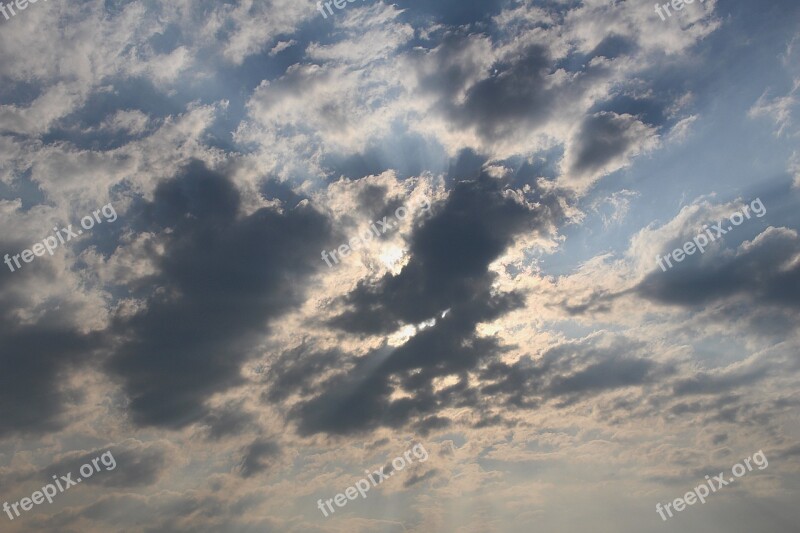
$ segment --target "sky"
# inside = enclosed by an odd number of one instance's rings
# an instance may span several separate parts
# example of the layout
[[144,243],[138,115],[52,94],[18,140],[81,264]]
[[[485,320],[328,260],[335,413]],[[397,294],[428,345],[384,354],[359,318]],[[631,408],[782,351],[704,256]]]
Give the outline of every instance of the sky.
[[306,0],[17,0],[0,8],[0,526],[2,532],[345,532],[788,533],[800,531],[800,333],[800,4],[795,0],[710,0],[670,4],[624,0],[348,0],[327,6]]

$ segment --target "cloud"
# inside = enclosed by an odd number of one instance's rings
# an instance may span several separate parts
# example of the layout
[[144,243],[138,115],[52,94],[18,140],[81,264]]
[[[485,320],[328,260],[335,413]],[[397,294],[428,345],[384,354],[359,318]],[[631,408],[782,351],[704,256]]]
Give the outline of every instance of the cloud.
[[[96,533],[114,530],[151,532],[374,531],[443,529],[458,531],[576,531],[586,527],[632,533],[654,517],[650,501],[669,501],[677,488],[745,450],[763,449],[783,467],[751,478],[702,519],[713,525],[724,515],[746,531],[785,532],[793,514],[770,521],[741,502],[794,510],[788,488],[796,485],[797,389],[797,197],[786,176],[797,174],[793,144],[797,1],[783,0],[767,7],[742,0],[696,2],[663,22],[648,3],[595,1],[363,1],[324,20],[313,1],[282,0],[90,2],[40,2],[0,25],[0,221],[4,251],[15,253],[110,201],[120,217],[15,273],[0,274],[0,487],[10,504],[111,448],[118,463],[57,501],[4,525],[4,530]],[[321,522],[315,500],[331,497],[408,447],[415,435],[430,445],[432,463],[370,493],[369,501]],[[741,208],[735,197],[752,194],[756,178],[782,182],[770,192],[758,187],[770,215],[752,220],[665,274],[654,257],[692,238],[703,224]],[[326,268],[319,251],[332,249],[402,205],[413,215],[333,268]],[[780,134],[763,136],[735,126],[750,115]],[[417,209],[421,195],[432,201],[430,212]],[[463,506],[463,493],[484,504]]]
[[253,353],[258,337],[266,332],[270,321],[284,313],[302,297],[302,280],[317,268],[319,250],[323,248],[330,230],[325,219],[305,203],[281,212],[267,207],[245,216],[240,211],[241,196],[226,178],[196,162],[189,165],[180,175],[158,186],[151,202],[145,201],[133,209],[132,217],[139,222],[139,229],[160,235],[163,251],[154,259],[159,271],[149,279],[154,291],[142,295],[143,305],[134,315],[118,319],[113,329],[121,341],[105,367],[119,378],[130,401],[130,411],[136,424],[182,427],[208,415],[207,401],[212,394],[224,391],[242,382],[240,367]]
[[794,151],[791,156],[788,163],[788,169],[787,169],[793,178],[793,186],[796,188],[800,188],[800,152]]
[[255,417],[250,413],[246,412],[242,402],[230,401],[221,407],[213,409],[206,417],[203,421],[208,427],[208,437],[212,440],[217,440],[241,434],[255,428]]
[[473,315],[477,322],[483,314],[503,314],[502,309],[513,305],[512,300],[519,297],[512,294],[490,297],[493,276],[488,270],[489,264],[503,253],[513,242],[514,237],[524,231],[548,232],[560,213],[559,205],[553,197],[534,207],[529,207],[510,194],[504,194],[499,185],[486,176],[475,182],[462,182],[456,185],[445,204],[436,210],[432,218],[414,231],[409,246],[409,262],[398,276],[386,275],[377,284],[362,282],[347,297],[345,303],[352,308],[333,320],[333,324],[348,331],[369,333],[392,332],[404,324],[416,324],[438,316],[448,309]]
[[636,387],[661,380],[674,371],[667,365],[659,364],[642,356],[645,345],[622,336],[604,335],[598,333],[576,341],[564,342],[550,348],[535,360],[526,355],[514,363],[496,362],[486,368],[481,376],[484,381],[482,392],[502,398],[508,406],[532,408],[552,400],[561,407],[586,400],[604,392],[630,387]]
[[243,478],[248,478],[267,470],[270,464],[270,460],[274,460],[280,453],[280,448],[275,442],[261,439],[255,441],[246,448],[242,461],[239,466],[239,471]]
[[657,145],[658,141],[655,129],[645,124],[635,117],[627,114],[619,114],[608,112],[600,112],[585,118],[575,135],[573,142],[568,148],[563,166],[566,181],[579,184],[590,183],[629,164],[631,157],[652,149]]
[[[73,308],[60,309],[49,306],[40,307],[38,320],[27,320],[21,310],[30,304],[30,294],[25,294],[24,287],[36,277],[36,272],[29,269],[12,273],[7,271],[0,275],[0,347],[0,365],[4,369],[0,374],[0,403],[3,407],[0,419],[0,438],[16,434],[37,434],[57,430],[64,422],[61,417],[68,407],[80,400],[80,395],[71,385],[67,377],[77,368],[91,360],[101,343],[101,336],[97,333],[74,331],[65,318]],[[22,249],[24,245],[7,246],[4,242],[3,249]]]
[[[275,371],[275,384],[266,397],[274,401],[286,398],[291,390],[311,397],[292,406],[291,416],[297,420],[299,432],[306,434],[319,432],[342,433],[360,432],[383,425],[402,425],[414,419],[423,427],[441,427],[442,417],[423,418],[425,414],[435,412],[447,405],[476,405],[474,395],[466,386],[466,372],[503,351],[497,340],[476,335],[476,324],[493,320],[522,305],[525,297],[517,292],[497,293],[491,288],[496,276],[487,268],[512,242],[515,235],[524,232],[547,232],[560,213],[554,198],[529,206],[489,177],[477,181],[458,183],[443,205],[435,206],[433,215],[414,229],[409,242],[409,261],[397,275],[387,274],[373,283],[362,282],[343,299],[347,310],[330,321],[331,325],[348,332],[373,335],[391,333],[404,325],[434,320],[398,348],[381,347],[360,358],[347,356],[337,361],[333,353],[317,352],[306,347],[282,356]],[[348,368],[347,372],[332,374],[320,384],[312,384],[307,376],[320,374],[335,365]],[[454,385],[437,391],[433,380],[449,375],[459,376]],[[407,391],[408,397],[391,401],[393,391]]]
[[686,306],[699,306],[734,297],[742,297],[761,305],[768,305],[797,310],[800,303],[800,241],[794,229],[769,227],[754,239],[743,243],[733,253],[719,253],[702,261],[687,261],[665,273],[660,270],[654,271],[639,283],[635,290],[638,294],[647,299],[667,304]]
[[[174,445],[166,441],[142,442],[131,438],[118,444],[114,444],[88,451],[71,451],[60,456],[53,462],[41,468],[29,468],[25,471],[19,471],[15,474],[3,476],[4,486],[16,492],[24,492],[30,487],[40,487],[44,484],[51,483],[54,475],[62,476],[71,473],[73,481],[80,477],[90,486],[98,485],[107,489],[147,487],[156,484],[177,457]],[[87,464],[92,465],[92,461],[97,459],[109,451],[113,462],[107,457],[99,459],[94,474],[89,477],[82,476],[79,471],[82,466]]]
[[[337,366],[348,368],[346,372],[334,373],[321,383],[312,385],[305,370],[313,370],[318,376],[336,360],[334,353],[303,349],[281,356],[268,398],[274,401],[286,398],[291,390],[302,393],[305,398],[291,407],[291,417],[297,420],[299,431],[304,434],[323,432],[342,434],[415,422],[419,431],[444,426],[450,422],[444,417],[424,417],[449,405],[478,406],[476,393],[467,386],[467,372],[505,351],[495,338],[478,336],[476,329],[477,323],[493,321],[524,304],[524,295],[516,292],[499,293],[492,288],[496,277],[488,266],[512,244],[515,236],[525,232],[547,233],[560,214],[557,201],[543,197],[540,203],[528,205],[510,191],[504,191],[500,183],[485,176],[477,181],[458,183],[444,203],[434,207],[433,215],[414,229],[409,242],[409,261],[397,275],[387,274],[375,282],[362,282],[344,298],[345,311],[331,320],[330,325],[345,331],[369,335],[388,334],[407,324],[427,323],[398,348],[382,346],[361,357],[345,356],[336,361]],[[455,375],[455,383],[440,389],[434,385],[435,379]],[[404,391],[403,398],[391,399],[399,391]]]
[[773,120],[775,127],[775,135],[779,137],[784,135],[787,130],[793,126],[793,121],[792,114],[800,102],[795,94],[800,88],[800,79],[795,79],[791,90],[786,96],[771,98],[767,96],[766,90],[753,105],[748,112],[748,117],[753,118],[767,117]]

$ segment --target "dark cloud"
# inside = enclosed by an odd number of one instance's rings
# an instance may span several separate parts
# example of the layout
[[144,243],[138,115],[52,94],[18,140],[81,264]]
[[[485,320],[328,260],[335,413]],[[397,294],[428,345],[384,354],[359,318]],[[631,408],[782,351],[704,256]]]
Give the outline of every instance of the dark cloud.
[[390,440],[388,437],[384,437],[366,446],[365,447],[366,450],[372,450],[379,449],[383,447],[387,444],[389,444]]
[[[513,243],[513,238],[523,232],[547,232],[560,213],[551,198],[532,208],[504,189],[498,181],[483,177],[478,181],[458,183],[445,203],[436,207],[431,218],[415,228],[409,242],[410,260],[397,276],[389,274],[372,283],[362,282],[343,300],[348,309],[330,323],[347,332],[364,334],[384,334],[392,332],[404,324],[416,324],[435,318],[435,323],[423,329],[399,348],[384,346],[361,357],[345,356],[338,358],[329,353],[315,353],[307,348],[285,354],[279,360],[267,398],[276,401],[286,398],[290,392],[301,392],[305,399],[291,407],[290,416],[297,419],[300,433],[346,433],[371,430],[379,426],[402,426],[414,419],[416,430],[423,431],[445,427],[450,421],[434,414],[446,406],[480,408],[478,392],[469,388],[467,373],[506,350],[495,338],[477,336],[477,323],[494,320],[524,304],[524,295],[515,292],[497,293],[492,288],[496,276],[487,267]],[[335,362],[347,372],[336,372],[321,383],[312,386],[308,377],[311,370],[318,375]],[[436,377],[459,376],[455,384],[437,389],[433,384]],[[389,400],[395,389],[409,393],[409,397]]]
[[439,471],[438,469],[432,469],[422,474],[413,474],[403,483],[404,489],[420,483],[426,480],[431,479],[436,476]]
[[596,57],[604,57],[608,59],[613,59],[625,55],[630,55],[637,47],[637,43],[630,38],[617,34],[610,34],[604,38],[586,58],[586,62],[590,61]]
[[619,293],[612,293],[606,289],[595,289],[579,303],[578,302],[572,303],[566,299],[559,306],[567,313],[572,316],[581,315],[588,313],[602,313],[611,310],[611,300],[619,296]]
[[338,350],[315,352],[312,347],[305,343],[295,348],[282,352],[269,368],[268,377],[269,388],[263,395],[264,399],[273,402],[282,401],[295,392],[305,395],[312,393],[311,383],[326,370],[345,363],[346,356]]
[[760,305],[767,305],[796,311],[800,309],[800,263],[796,259],[800,253],[800,241],[795,231],[784,228],[770,227],[747,246],[740,247],[735,253],[720,253],[708,258],[695,254],[665,272],[660,269],[655,270],[636,287],[636,292],[644,298],[661,303],[690,307],[701,306],[736,296],[743,296]]
[[751,365],[714,373],[710,372],[701,372],[692,377],[679,380],[673,386],[674,393],[678,396],[702,394],[716,394],[729,391],[736,388],[752,385],[767,377],[769,368],[765,366],[749,366]]
[[153,443],[136,447],[118,446],[102,449],[52,465],[46,469],[46,473],[55,474],[69,472],[77,472],[82,465],[89,463],[109,450],[117,465],[111,471],[103,462],[99,462],[101,471],[93,475],[87,482],[92,483],[98,483],[106,487],[116,487],[121,488],[149,486],[157,482],[167,465],[168,453],[164,444],[158,443]]
[[243,458],[239,466],[239,471],[242,476],[247,478],[267,470],[272,462],[269,461],[280,455],[280,447],[272,441],[260,439],[255,441],[245,449]]
[[640,343],[632,342],[624,338],[615,338],[609,347],[597,347],[596,341],[586,340],[565,343],[547,350],[537,361],[526,355],[514,363],[494,362],[483,369],[481,377],[485,384],[482,389],[483,393],[503,398],[508,406],[532,408],[551,400],[557,400],[557,406],[566,406],[606,391],[658,382],[674,373],[674,368],[659,364],[638,355],[644,348]]
[[[19,312],[30,305],[28,298],[18,287],[31,287],[29,278],[50,275],[52,266],[43,259],[26,265],[22,269],[11,273],[3,264],[3,271],[0,275],[0,370],[0,438],[16,434],[35,434],[55,430],[63,426],[60,416],[66,408],[80,400],[81,393],[68,387],[65,377],[72,371],[89,361],[101,342],[99,334],[83,334],[69,328],[71,307],[52,301],[44,301],[37,310],[34,323],[22,323]],[[17,242],[4,242],[0,248],[18,253],[27,246]]]
[[494,277],[488,270],[488,265],[511,245],[515,236],[523,232],[547,231],[551,223],[561,215],[554,199],[532,211],[511,195],[504,194],[496,181],[484,177],[478,181],[457,183],[446,203],[437,207],[433,217],[413,233],[410,244],[410,261],[397,276],[386,275],[376,283],[362,281],[345,301],[352,308],[333,320],[332,324],[349,332],[370,333],[387,333],[395,330],[402,324],[415,324],[439,316],[448,308],[461,315],[465,324],[497,317],[522,304],[522,296],[516,293],[492,295],[491,287]]
[[481,417],[478,421],[474,423],[471,427],[476,429],[495,426],[504,425],[508,427],[512,427],[516,425],[515,421],[510,420],[499,414],[495,414],[493,415],[485,415]]
[[481,80],[468,89],[464,103],[450,108],[450,113],[460,124],[473,126],[484,139],[497,140],[516,135],[520,129],[534,127],[542,124],[551,116],[557,93],[547,88],[547,77],[551,72],[552,64],[546,48],[532,45],[519,56],[493,65],[494,70],[490,77]]
[[627,153],[629,149],[641,140],[638,135],[631,135],[630,131],[633,124],[637,124],[637,119],[630,115],[620,115],[609,112],[599,112],[585,118],[575,139],[575,151],[569,170],[570,174],[591,174],[599,171],[618,157]]
[[268,323],[298,303],[303,293],[301,281],[320,265],[319,254],[331,232],[327,220],[305,203],[281,212],[264,208],[246,216],[239,214],[240,195],[228,180],[195,161],[177,177],[158,186],[153,199],[132,210],[141,230],[159,234],[164,242],[164,253],[153,258],[160,270],[149,281],[153,289],[146,297],[146,307],[132,317],[118,320],[113,329],[124,340],[107,363],[108,370],[119,378],[130,399],[130,411],[136,424],[181,427],[209,415],[204,402],[210,396],[242,382],[240,366],[249,357],[258,336],[268,332]]
[[5,322],[0,328],[0,366],[0,438],[17,433],[40,433],[59,429],[63,425],[60,416],[68,406],[78,403],[82,394],[66,386],[64,378],[68,372],[89,360],[89,355],[97,346],[97,337],[93,335],[88,336],[54,326],[36,325],[16,328]]
[[411,56],[416,63],[420,80],[420,88],[426,93],[438,95],[445,101],[455,100],[461,91],[465,89],[472,78],[479,73],[482,64],[481,59],[464,52],[471,47],[475,47],[483,40],[481,35],[469,35],[462,32],[445,34],[435,49],[428,51],[421,48],[413,51]]
[[487,161],[487,158],[477,153],[473,149],[465,148],[460,151],[450,162],[446,179],[449,184],[465,180],[478,180],[484,171],[484,165]]
[[396,209],[404,205],[405,198],[401,197],[389,197],[387,187],[382,185],[367,184],[358,192],[357,197],[362,211],[368,214],[369,218],[373,220],[380,220],[383,216],[392,217]]
[[[491,68],[492,72],[483,72],[481,58],[463,52],[476,40],[477,36],[454,33],[445,36],[439,46],[432,52],[417,52],[422,91],[439,96],[439,108],[458,126],[475,128],[479,135],[490,142],[516,135],[522,127],[529,128],[542,124],[550,117],[558,92],[548,88],[547,77],[551,72],[552,62],[546,49],[540,46],[530,46],[518,55],[495,63]],[[472,82],[478,76],[480,81]]]
[[550,389],[555,395],[560,395],[598,391],[636,385],[644,383],[648,375],[655,365],[651,360],[618,358],[597,362],[584,369],[566,376],[559,376],[553,379],[550,385]]
[[[70,453],[43,468],[26,472],[20,472],[2,479],[3,486],[18,484],[24,485],[25,489],[18,488],[24,492],[29,487],[40,487],[44,484],[51,483],[54,475],[61,476],[71,473],[73,480],[82,479],[81,483],[96,484],[110,488],[129,488],[150,486],[158,481],[167,467],[170,452],[167,443],[157,441],[145,444],[131,440],[120,444],[96,449],[90,452]],[[83,465],[92,465],[94,472],[89,478],[79,472]],[[94,467],[93,459],[98,463]]]
[[651,95],[643,96],[634,96],[627,94],[617,94],[610,97],[607,101],[599,102],[588,111],[593,114],[605,112],[619,116],[627,115],[639,117],[647,124],[660,125],[677,122],[676,118],[668,119],[668,109],[674,102],[674,95],[664,95],[658,98]]
[[213,440],[218,440],[223,438],[240,434],[255,427],[255,416],[243,410],[243,402],[229,402],[223,406],[212,411],[205,417],[204,422],[208,427],[208,437]]
[[712,444],[716,445],[720,445],[728,440],[728,435],[724,433],[720,433],[722,434],[717,434],[712,437]]
[[446,417],[442,417],[433,415],[425,418],[414,425],[414,430],[422,436],[427,436],[432,431],[444,429],[452,425],[452,420]]
[[383,185],[367,184],[358,192],[357,197],[359,202],[363,208],[369,209],[376,205],[382,205],[387,195],[388,191],[387,187]]

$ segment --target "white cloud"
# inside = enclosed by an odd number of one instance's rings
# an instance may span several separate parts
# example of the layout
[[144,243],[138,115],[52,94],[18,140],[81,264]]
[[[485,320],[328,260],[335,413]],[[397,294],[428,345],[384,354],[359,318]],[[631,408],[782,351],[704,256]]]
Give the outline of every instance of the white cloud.
[[788,128],[793,127],[793,113],[799,102],[796,94],[800,88],[800,79],[795,79],[791,90],[787,95],[780,97],[768,98],[768,90],[764,92],[750,109],[747,114],[751,118],[759,118],[766,117],[772,119],[775,125],[775,135],[779,137],[784,135]]

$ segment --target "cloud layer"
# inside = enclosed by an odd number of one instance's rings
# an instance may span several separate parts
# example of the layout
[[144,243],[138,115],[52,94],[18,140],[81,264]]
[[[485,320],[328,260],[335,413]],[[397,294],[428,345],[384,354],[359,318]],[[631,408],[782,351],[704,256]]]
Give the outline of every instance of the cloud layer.
[[[0,24],[0,243],[9,258],[110,202],[119,215],[21,268],[0,273],[0,501],[16,502],[109,449],[119,465],[1,527],[5,531],[370,531],[654,531],[663,525],[653,508],[761,449],[771,465],[667,524],[680,530],[783,533],[800,520],[796,506],[800,430],[797,363],[800,266],[798,199],[798,5],[788,0],[759,6],[742,0],[693,2],[664,22],[647,6],[628,1],[355,2],[324,19],[311,0],[38,2]],[[757,197],[767,210],[664,273],[656,261]],[[326,519],[316,506],[384,465],[394,477]],[[329,267],[324,257],[381,219],[393,226]],[[431,460],[400,470],[387,464],[415,443],[424,443]]]

